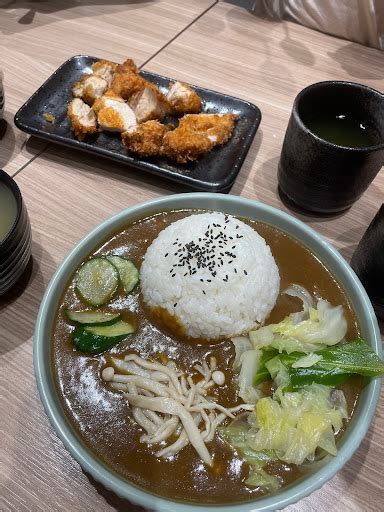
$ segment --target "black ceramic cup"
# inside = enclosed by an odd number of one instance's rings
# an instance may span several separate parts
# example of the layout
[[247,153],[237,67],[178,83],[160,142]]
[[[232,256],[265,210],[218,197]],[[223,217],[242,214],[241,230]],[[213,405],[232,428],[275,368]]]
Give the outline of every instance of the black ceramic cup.
[[2,77],[2,73],[0,70],[0,121],[3,117],[5,104],[4,95],[3,82]]
[[[14,197],[16,202],[16,214],[8,232],[0,242],[0,295],[6,293],[17,281],[21,276],[26,268],[31,256],[31,246],[32,242],[31,233],[31,228],[27,211],[19,189],[15,181],[6,173],[0,169],[0,185],[7,187]],[[0,215],[4,215],[4,211],[2,211],[2,206],[0,203]]]
[[[351,82],[335,81],[315,83],[302,90],[295,99],[284,141],[278,171],[278,181],[281,192],[299,207],[313,212],[326,213],[335,213],[347,209],[364,193],[384,163],[384,95],[369,87]],[[346,115],[364,125],[371,136],[369,144],[357,146],[331,142],[316,134],[312,127],[317,115],[324,121],[328,115],[340,118]],[[341,122],[340,129],[344,129]]]
[[351,265],[361,281],[367,292],[371,300],[376,313],[380,317],[384,320],[384,204],[383,204],[365,232],[354,253],[351,261]]

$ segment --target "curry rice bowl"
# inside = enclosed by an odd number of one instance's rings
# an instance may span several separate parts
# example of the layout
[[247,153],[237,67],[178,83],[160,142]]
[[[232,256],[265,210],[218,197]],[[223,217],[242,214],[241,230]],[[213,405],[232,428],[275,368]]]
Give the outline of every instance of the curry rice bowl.
[[263,323],[274,306],[279,292],[280,280],[278,268],[266,242],[254,229],[234,217],[217,212],[190,215],[175,222],[164,229],[152,243],[146,252],[140,273],[141,285],[144,302],[152,309],[159,311],[166,311],[166,315],[177,320],[187,336],[210,340],[237,335],[247,331],[258,323]]

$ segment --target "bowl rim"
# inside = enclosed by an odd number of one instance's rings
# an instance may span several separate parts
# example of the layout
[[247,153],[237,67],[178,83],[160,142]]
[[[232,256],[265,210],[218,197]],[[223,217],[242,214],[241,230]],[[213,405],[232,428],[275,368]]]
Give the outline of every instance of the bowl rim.
[[[127,216],[134,220],[158,211],[183,208],[175,203],[196,201],[196,208],[210,209],[210,207],[199,205],[200,202],[212,201],[212,210],[218,208],[225,211],[226,205],[235,204],[258,209],[271,216],[280,217],[287,223],[317,242],[346,274],[349,283],[362,298],[363,314],[368,323],[368,328],[372,336],[372,345],[376,352],[381,353],[381,341],[378,323],[368,296],[356,275],[340,254],[324,238],[311,228],[288,213],[263,203],[242,197],[223,194],[201,192],[195,193],[175,194],[154,199],[129,207],[110,217],[95,227],[72,248],[55,272],[48,285],[41,303],[36,322],[33,347],[33,359],[38,390],[46,413],[55,431],[69,452],[94,479],[121,497],[145,507],[165,512],[194,512],[208,508],[212,512],[223,512],[270,511],[283,508],[307,496],[331,479],[352,456],[367,433],[378,402],[380,390],[380,379],[371,380],[366,387],[368,396],[362,405],[360,420],[349,427],[353,435],[349,435],[340,448],[337,456],[332,458],[314,473],[283,489],[279,493],[247,502],[218,505],[191,503],[183,503],[152,494],[125,480],[109,469],[83,444],[75,431],[65,419],[65,413],[57,397],[56,389],[51,389],[47,384],[47,375],[51,370],[50,365],[45,365],[44,349],[47,343],[50,348],[50,337],[45,337],[45,330],[53,319],[47,314],[49,304],[57,291],[62,275],[66,269],[71,267],[72,262],[88,243],[93,243],[94,247],[104,238],[103,234],[110,232],[125,221]],[[56,301],[60,301],[61,291]]]
[[6,234],[4,238],[0,239],[0,253],[8,246],[10,241],[14,236],[16,228],[19,224],[22,213],[23,205],[23,201],[22,197],[21,192],[16,182],[11,175],[10,175],[2,169],[0,169],[0,181],[7,186],[14,198],[16,203],[16,216],[11,226]]

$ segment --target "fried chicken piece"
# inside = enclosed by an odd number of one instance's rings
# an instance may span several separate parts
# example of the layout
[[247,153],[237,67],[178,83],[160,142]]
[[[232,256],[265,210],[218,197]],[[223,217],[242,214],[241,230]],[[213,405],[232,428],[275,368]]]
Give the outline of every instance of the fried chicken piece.
[[104,79],[107,83],[109,88],[110,87],[115,71],[118,66],[114,63],[107,60],[102,60],[95,62],[92,66],[93,74],[98,76]]
[[134,95],[138,93],[142,93],[147,83],[145,79],[138,74],[131,72],[127,72],[125,73],[116,73],[112,82],[111,87],[112,91],[122,97],[123,99],[128,100]]
[[84,101],[79,98],[74,98],[69,104],[67,110],[68,117],[69,117],[72,124],[72,128],[76,136],[79,140],[83,140],[87,134],[95,133],[98,131],[96,117],[95,113]]
[[132,59],[128,58],[123,63],[118,65],[116,69],[116,74],[125,73],[132,73],[136,74],[140,73],[136,65]]
[[214,146],[224,144],[228,141],[234,128],[235,122],[239,117],[234,114],[189,114],[180,119],[179,125],[176,129],[165,134],[163,141],[163,153],[170,158],[180,163],[186,163],[189,161],[195,160],[202,154],[211,150]]
[[164,136],[168,129],[167,127],[156,120],[151,120],[138,125],[135,131],[122,133],[122,138],[123,144],[127,147],[128,151],[135,153],[140,156],[151,156],[160,155],[162,148],[162,144]]
[[135,113],[138,123],[140,123],[155,119],[162,119],[171,111],[167,98],[161,92],[156,85],[147,81],[140,75],[137,67],[131,59],[127,59],[123,64],[117,66],[114,78],[111,84],[112,91],[120,96],[127,101]]
[[93,108],[97,115],[97,120],[100,126],[103,130],[121,132],[123,132],[135,130],[137,124],[135,115],[133,111],[123,99],[111,91],[109,92],[97,100],[94,105]]
[[97,114],[101,108],[105,107],[105,100],[108,99],[114,100],[120,102],[126,103],[124,99],[113,91],[112,89],[108,89],[103,95],[103,96],[96,100],[92,108],[96,113]]
[[166,97],[161,92],[155,84],[146,81],[144,89],[132,95],[129,101],[130,106],[134,110],[138,123],[140,123],[155,119],[161,120],[170,113],[170,106]]
[[125,100],[129,100],[132,95],[143,91],[147,82],[144,78],[139,75],[138,69],[132,59],[127,59],[125,62],[117,66],[113,80],[111,84],[111,89]]
[[202,107],[202,100],[194,90],[188,85],[178,81],[175,81],[169,88],[167,96],[168,101],[172,108],[172,113],[177,116],[180,116],[184,114],[191,113],[196,114],[200,112]]
[[117,65],[107,60],[96,61],[92,66],[94,73],[83,75],[78,82],[74,83],[72,87],[72,92],[73,96],[81,99],[90,105],[93,105],[94,101],[102,96],[109,87],[110,87],[115,69]]
[[89,75],[83,75],[78,82],[74,83],[72,87],[72,93],[75,98],[80,98],[84,101],[90,105],[93,105],[94,101],[102,96],[107,89],[108,85],[107,81],[102,77],[95,74]]

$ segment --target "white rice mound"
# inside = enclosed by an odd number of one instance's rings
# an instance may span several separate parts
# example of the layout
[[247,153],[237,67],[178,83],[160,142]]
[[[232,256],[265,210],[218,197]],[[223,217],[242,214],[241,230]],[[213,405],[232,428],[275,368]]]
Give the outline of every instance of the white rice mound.
[[280,282],[279,271],[270,249],[263,238],[251,227],[234,217],[217,212],[190,215],[173,223],[163,230],[147,249],[140,271],[141,289],[145,303],[151,308],[162,307],[171,315],[175,315],[189,337],[210,340],[237,335],[247,332],[258,323],[263,323],[274,306],[279,292]]

